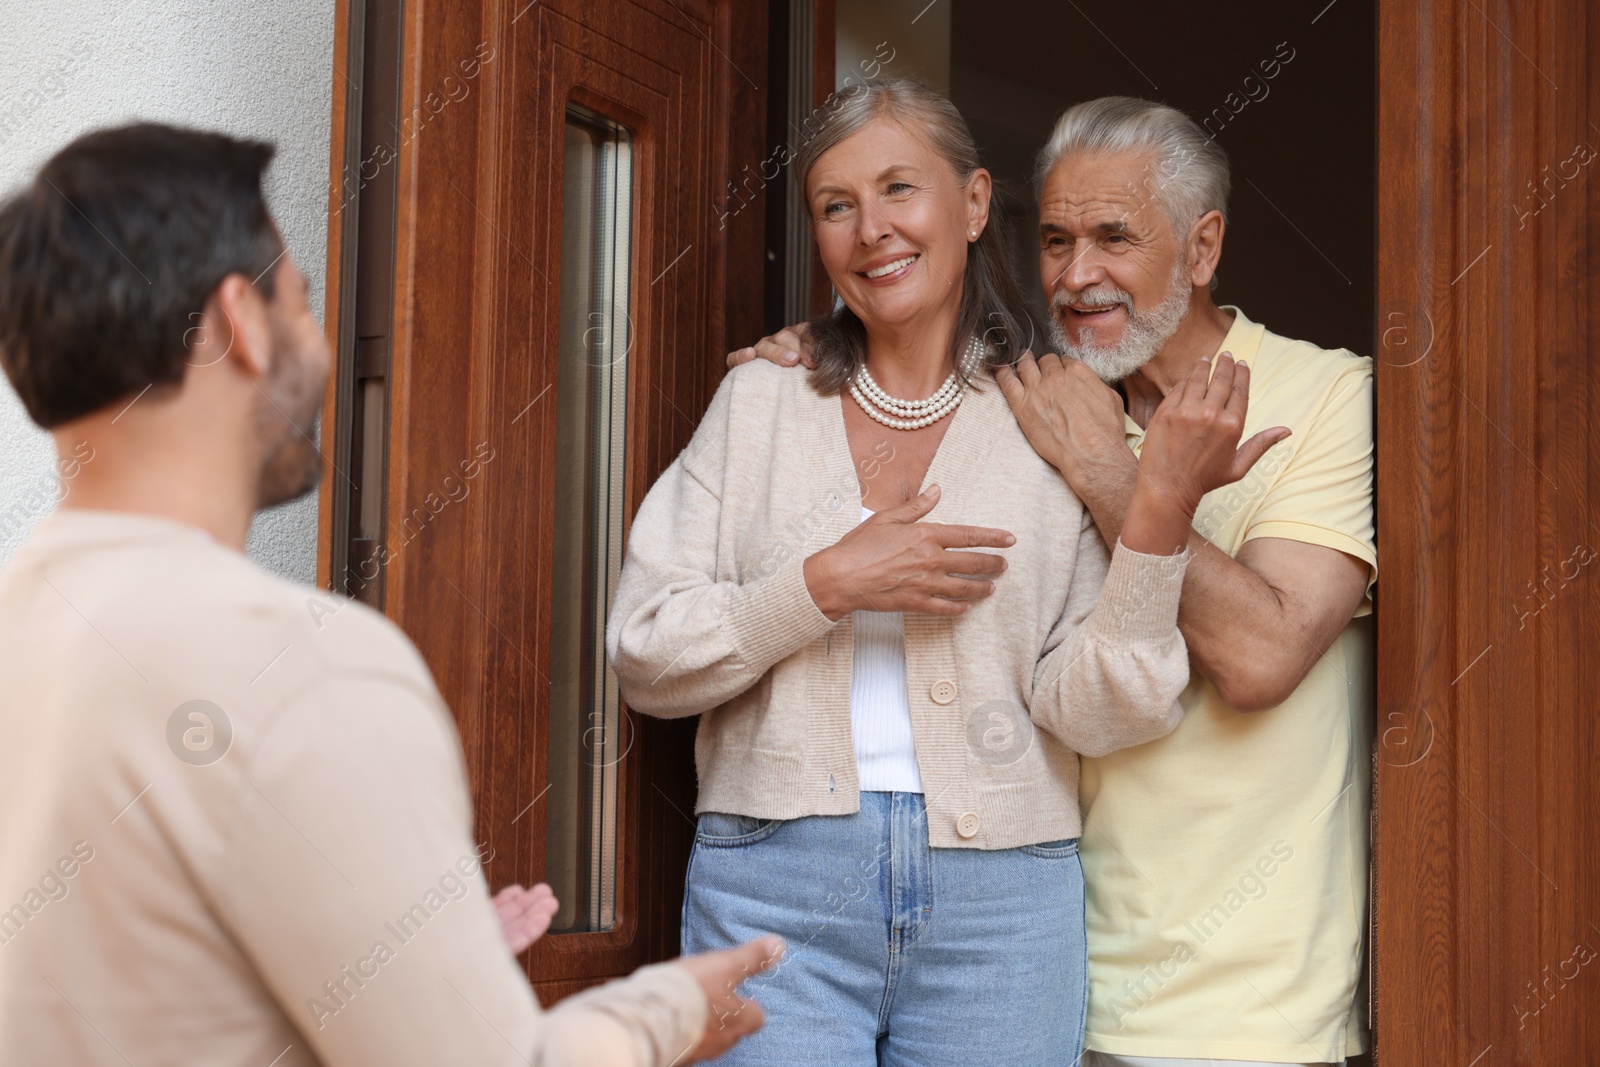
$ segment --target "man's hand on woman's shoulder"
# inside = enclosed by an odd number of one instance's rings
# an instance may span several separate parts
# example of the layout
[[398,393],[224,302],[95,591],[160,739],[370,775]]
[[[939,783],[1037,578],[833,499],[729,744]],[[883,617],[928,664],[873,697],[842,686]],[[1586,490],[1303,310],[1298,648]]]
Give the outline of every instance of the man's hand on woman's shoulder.
[[809,369],[814,369],[816,365],[812,357],[812,345],[807,324],[801,323],[780,330],[776,334],[763,338],[754,345],[732,351],[727,354],[726,365],[729,369],[761,357],[779,366],[792,366],[802,364]]
[[1130,494],[1137,461],[1126,442],[1124,402],[1116,390],[1102,381],[1088,366],[1077,360],[1048,353],[1036,358],[1028,351],[1013,366],[996,369],[995,378],[1019,425],[1038,454],[1062,473],[1077,494],[1092,506],[1104,486],[1115,486]]

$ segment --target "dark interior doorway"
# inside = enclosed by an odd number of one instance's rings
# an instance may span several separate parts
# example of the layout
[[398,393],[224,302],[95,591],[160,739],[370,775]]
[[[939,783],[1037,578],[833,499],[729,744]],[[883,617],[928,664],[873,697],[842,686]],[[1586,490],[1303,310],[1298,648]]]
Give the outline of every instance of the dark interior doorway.
[[[834,86],[872,57],[894,56],[871,70],[921,78],[948,95],[966,117],[999,190],[1020,278],[1038,316],[1044,304],[1037,276],[1037,216],[1032,176],[1036,156],[1061,112],[1075,102],[1105,95],[1134,95],[1169,103],[1201,121],[1228,153],[1235,175],[1217,301],[1236,305],[1277,333],[1368,354],[1374,351],[1376,12],[1371,0],[1319,0],[1289,4],[1264,0],[1161,0],[1136,7],[1085,5],[1063,0],[836,0]],[[782,239],[769,225],[769,269],[783,271]],[[785,321],[769,297],[783,290],[769,281],[768,324]],[[769,23],[780,32],[787,13],[775,11]]]

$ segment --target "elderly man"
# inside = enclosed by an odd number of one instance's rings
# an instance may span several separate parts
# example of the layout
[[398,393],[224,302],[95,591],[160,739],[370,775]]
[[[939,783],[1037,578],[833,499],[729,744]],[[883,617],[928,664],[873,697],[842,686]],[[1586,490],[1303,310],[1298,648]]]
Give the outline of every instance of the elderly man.
[[[1091,986],[1085,1063],[1107,1067],[1338,1063],[1366,1046],[1361,977],[1367,862],[1367,772],[1370,744],[1370,588],[1376,574],[1372,506],[1371,360],[1278,336],[1210,297],[1222,251],[1230,179],[1226,155],[1189,118],[1172,108],[1131,98],[1104,98],[1075,106],[1062,116],[1040,157],[1040,271],[1050,302],[1052,340],[1060,352],[1000,373],[1000,384],[1035,449],[1058,468],[1089,507],[1104,538],[1114,544],[1132,494],[1144,429],[1159,403],[1200,357],[1226,351],[1253,368],[1246,435],[1280,424],[1291,429],[1244,481],[1209,494],[1198,511],[1179,614],[1194,671],[1179,728],[1163,739],[1084,763],[1082,786]],[[759,355],[784,364],[804,359],[804,331],[787,331],[729,356],[730,364]]]

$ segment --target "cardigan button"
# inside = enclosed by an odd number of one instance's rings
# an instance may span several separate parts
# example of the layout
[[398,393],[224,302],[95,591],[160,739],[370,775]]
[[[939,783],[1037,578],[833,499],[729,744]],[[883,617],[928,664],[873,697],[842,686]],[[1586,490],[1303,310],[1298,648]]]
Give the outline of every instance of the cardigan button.
[[961,838],[970,839],[978,833],[981,824],[978,814],[969,811],[959,816],[956,820],[955,825],[956,831]]
[[930,689],[930,696],[933,702],[941,706],[951,704],[955,699],[958,690],[954,682],[942,679],[935,682]]

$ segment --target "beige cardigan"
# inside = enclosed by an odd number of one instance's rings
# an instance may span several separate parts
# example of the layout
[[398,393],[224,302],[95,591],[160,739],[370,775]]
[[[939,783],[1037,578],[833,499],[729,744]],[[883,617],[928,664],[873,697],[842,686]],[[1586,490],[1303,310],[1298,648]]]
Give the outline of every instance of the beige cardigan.
[[[834,543],[858,523],[861,498],[838,397],[819,396],[803,373],[757,360],[729,371],[690,443],[648,493],[633,524],[607,632],[608,652],[626,700],[635,710],[668,718],[704,713],[697,736],[698,810],[773,819],[856,812],[860,803],[850,716],[852,622],[830,622],[809,596],[802,569],[804,558]],[[1164,736],[1177,724],[1190,664],[1175,617],[1187,556],[1146,556],[1119,546],[1111,561],[1089,514],[1059,474],[1031,448],[988,373],[957,410],[926,477],[943,491],[929,521],[999,526],[1017,536],[993,595],[959,618],[906,614],[905,650],[915,749],[927,801],[930,845],[1004,849],[1080,835],[1077,753],[1097,755]]]

